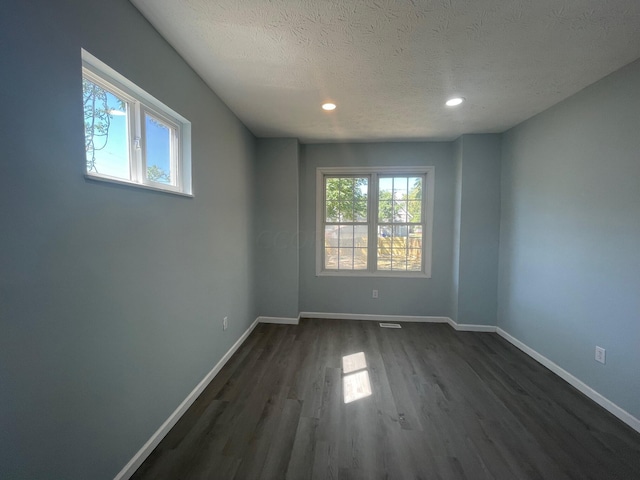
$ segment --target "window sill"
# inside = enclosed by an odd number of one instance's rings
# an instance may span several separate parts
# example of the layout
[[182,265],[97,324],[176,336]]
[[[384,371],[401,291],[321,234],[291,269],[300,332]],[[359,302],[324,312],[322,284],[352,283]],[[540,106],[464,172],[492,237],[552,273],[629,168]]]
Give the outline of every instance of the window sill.
[[148,185],[120,179],[89,174],[85,174],[85,179],[92,181],[110,183],[130,187],[154,191],[174,195],[192,198],[195,196],[191,193],[187,193],[175,190]]
[[375,272],[365,271],[321,271],[316,273],[316,277],[345,277],[376,278],[401,278],[405,279],[409,278],[422,279],[427,279],[432,277],[424,272],[391,272],[379,271]]

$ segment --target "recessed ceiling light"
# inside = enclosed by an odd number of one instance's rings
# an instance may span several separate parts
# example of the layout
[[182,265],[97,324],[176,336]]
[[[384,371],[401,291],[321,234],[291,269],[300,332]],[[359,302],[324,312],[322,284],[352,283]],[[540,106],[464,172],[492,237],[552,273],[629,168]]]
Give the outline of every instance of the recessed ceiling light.
[[463,103],[464,99],[463,97],[455,97],[446,101],[446,105],[451,107],[453,106],[457,106]]
[[331,111],[336,109],[336,105],[333,103],[325,103],[322,105],[322,109],[327,111]]

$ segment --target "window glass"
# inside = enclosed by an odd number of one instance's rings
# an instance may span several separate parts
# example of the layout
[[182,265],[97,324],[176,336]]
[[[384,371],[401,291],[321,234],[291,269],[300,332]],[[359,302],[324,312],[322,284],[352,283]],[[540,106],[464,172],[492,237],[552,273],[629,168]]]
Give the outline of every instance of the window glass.
[[154,182],[174,185],[175,181],[172,177],[172,140],[173,132],[171,127],[157,118],[145,113],[145,143],[146,165],[146,174],[148,180]]
[[[349,174],[339,175],[322,173],[325,169],[317,169],[322,185],[318,199],[323,202],[318,219],[319,230],[325,239],[319,238],[317,269],[320,275],[324,272],[363,273],[394,275],[430,276],[430,251],[431,233],[428,228],[427,219],[431,218],[433,206],[427,203],[424,193],[426,180],[433,181],[433,167],[424,167],[423,171],[402,175],[387,172],[392,167],[364,168],[368,175],[359,175],[357,167],[353,170],[338,167],[325,170],[348,171]],[[373,185],[376,190],[370,195],[369,187]],[[414,169],[400,169],[407,171]]]
[[379,220],[377,246],[377,269],[385,271],[414,271],[418,272],[422,270],[422,228],[411,225],[422,224],[422,192],[423,178],[419,176],[379,177],[378,214]]
[[83,67],[82,74],[86,168],[87,177],[93,179],[141,186],[147,188],[191,195],[190,135],[191,129],[190,123],[181,116],[87,52],[82,50]]
[[325,177],[324,182],[324,215],[325,219],[324,236],[324,268],[328,270],[361,270],[367,268],[368,228],[366,224],[368,215],[368,193],[369,177]]
[[108,176],[130,180],[131,176],[130,169],[128,131],[128,114],[129,106],[127,101],[103,87],[84,77],[83,82],[83,95],[86,157],[88,172],[93,172]]

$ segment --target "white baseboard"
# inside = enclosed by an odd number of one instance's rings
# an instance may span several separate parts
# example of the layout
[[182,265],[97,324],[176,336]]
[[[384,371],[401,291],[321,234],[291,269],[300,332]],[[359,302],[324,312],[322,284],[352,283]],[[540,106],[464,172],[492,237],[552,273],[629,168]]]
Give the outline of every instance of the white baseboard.
[[448,317],[410,316],[363,314],[342,314],[311,312],[303,312],[296,318],[259,316],[212,369],[141,448],[114,478],[114,480],[128,480],[155,448],[193,403],[242,344],[257,325],[259,323],[266,323],[298,325],[301,317],[316,318],[358,320],[385,322],[411,322],[434,323],[447,323],[457,330],[480,331],[488,327],[473,325],[458,325]]
[[498,327],[487,325],[459,324],[448,317],[385,315],[363,314],[326,313],[320,312],[301,312],[299,317],[329,319],[364,320],[383,322],[410,322],[433,323],[447,323],[457,331],[485,332],[498,334],[571,385],[635,430],[640,432],[640,420],[629,413],[550,360]]
[[500,328],[495,331],[502,337],[547,368],[571,385],[635,430],[640,433],[640,420],[605,397],[571,374],[535,350],[525,344]]
[[294,325],[298,325],[300,317],[295,318],[285,317],[274,317],[258,316],[258,323],[281,324]]
[[259,320],[257,318],[213,368],[199,383],[143,446],[113,479],[116,480],[128,480],[135,472],[160,442],[199,396],[232,356],[238,349],[257,325]]
[[495,332],[497,327],[491,326],[467,324],[458,324],[449,317],[441,316],[413,316],[391,315],[364,314],[331,313],[321,312],[301,312],[299,318],[339,319],[350,320],[357,320],[381,322],[406,322],[429,323],[447,323],[458,331]]
[[209,384],[254,329],[258,323],[272,323],[297,325],[300,318],[340,319],[388,322],[446,323],[458,331],[495,332],[557,375],[635,430],[640,432],[640,420],[612,402],[575,377],[550,360],[498,327],[492,326],[465,324],[458,324],[449,317],[427,316],[414,316],[359,314],[326,313],[318,312],[301,312],[298,318],[278,317],[258,317],[213,368],[193,390],[143,446],[113,479],[116,480],[128,480]]
[[450,319],[448,317],[414,316],[389,315],[367,314],[331,313],[321,312],[301,312],[299,316],[301,318],[333,319],[352,320],[374,321],[377,322],[409,322],[432,323],[448,323]]
[[495,333],[497,327],[489,325],[465,324],[457,324],[453,319],[448,319],[448,323],[457,331],[478,332]]

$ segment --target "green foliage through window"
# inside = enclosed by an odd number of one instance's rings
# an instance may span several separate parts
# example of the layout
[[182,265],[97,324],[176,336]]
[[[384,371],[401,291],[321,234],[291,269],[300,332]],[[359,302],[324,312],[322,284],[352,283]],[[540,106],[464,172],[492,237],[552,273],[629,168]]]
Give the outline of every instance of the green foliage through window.
[[[85,147],[87,158],[87,170],[98,173],[96,162],[96,153],[106,147],[108,142],[112,117],[111,110],[108,101],[108,91],[83,77],[83,98],[84,114],[85,136]],[[119,104],[118,107],[122,110],[126,110],[126,103],[118,99]]]
[[151,166],[147,167],[147,176],[148,180],[155,182],[170,183],[170,178],[169,174],[164,170],[156,165]]
[[422,197],[422,177],[397,177],[387,179],[393,186],[389,189],[380,189],[378,193],[378,217],[380,223],[421,223]]
[[[98,164],[97,153],[106,148],[109,143],[110,134],[113,134],[112,123],[115,115],[127,115],[127,102],[100,86],[83,77],[83,96],[84,118],[85,144],[87,171],[98,173]],[[170,173],[155,164],[147,167],[147,179],[154,182],[163,183],[171,183]],[[148,121],[159,128],[168,128],[152,117],[148,117]]]
[[326,219],[329,222],[367,222],[368,178],[364,177],[327,177],[325,185]]
[[318,201],[322,208],[318,210],[319,218],[318,256],[317,273],[379,274],[395,276],[430,276],[430,249],[431,235],[429,219],[432,215],[432,202],[425,204],[425,196],[432,195],[433,167],[415,168],[391,167],[369,168],[328,167],[317,169],[318,180],[322,179],[323,188],[318,190]]

